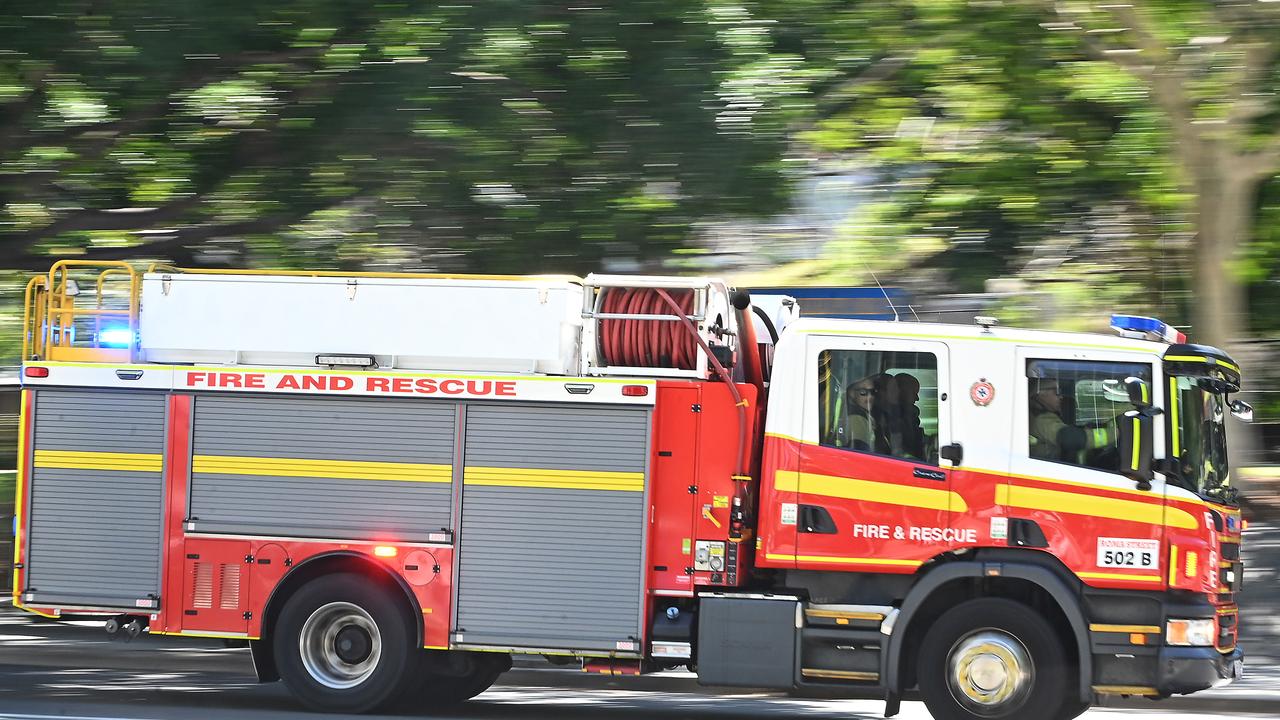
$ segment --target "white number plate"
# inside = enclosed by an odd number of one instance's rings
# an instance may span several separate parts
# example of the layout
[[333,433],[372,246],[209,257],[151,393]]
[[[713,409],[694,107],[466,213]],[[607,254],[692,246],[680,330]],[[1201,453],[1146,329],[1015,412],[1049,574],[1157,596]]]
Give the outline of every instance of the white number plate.
[[1097,548],[1097,566],[1101,567],[1158,570],[1160,565],[1160,544],[1159,540],[1118,538],[1099,538]]

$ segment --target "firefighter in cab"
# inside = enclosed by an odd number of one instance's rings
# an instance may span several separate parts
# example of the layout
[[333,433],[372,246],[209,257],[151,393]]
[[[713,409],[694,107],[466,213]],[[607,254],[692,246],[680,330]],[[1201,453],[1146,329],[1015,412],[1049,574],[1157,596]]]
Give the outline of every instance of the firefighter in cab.
[[1061,393],[1058,380],[1053,378],[1032,379],[1032,393],[1030,399],[1030,448],[1032,457],[1044,460],[1083,463],[1086,454],[1111,448],[1115,445],[1118,433],[1113,421],[1096,427],[1081,427],[1066,421],[1063,416],[1069,413],[1070,398],[1065,399]]

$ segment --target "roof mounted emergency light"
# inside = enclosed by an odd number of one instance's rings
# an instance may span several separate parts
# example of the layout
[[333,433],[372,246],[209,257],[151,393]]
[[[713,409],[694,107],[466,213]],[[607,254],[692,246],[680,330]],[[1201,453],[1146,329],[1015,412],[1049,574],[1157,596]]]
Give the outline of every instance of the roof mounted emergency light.
[[117,348],[127,348],[131,346],[135,338],[134,332],[126,327],[104,328],[99,334],[98,338],[100,345],[104,347]]
[[1170,343],[1186,343],[1186,336],[1171,326],[1155,318],[1140,316],[1114,314],[1111,318],[1111,327],[1120,335],[1124,337]]

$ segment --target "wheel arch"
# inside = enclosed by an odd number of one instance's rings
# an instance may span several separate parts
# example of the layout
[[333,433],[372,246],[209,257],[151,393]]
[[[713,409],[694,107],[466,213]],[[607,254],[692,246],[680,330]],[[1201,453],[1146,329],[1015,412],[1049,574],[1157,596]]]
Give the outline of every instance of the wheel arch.
[[271,638],[281,610],[296,591],[311,581],[324,576],[344,572],[353,572],[367,576],[390,590],[408,604],[416,629],[416,644],[421,646],[424,629],[421,608],[416,597],[405,580],[382,563],[365,554],[348,550],[323,553],[313,556],[293,567],[273,588],[263,608],[260,638],[250,643],[256,673],[260,682],[271,682],[279,679],[274,657]]
[[[1069,656],[1077,660],[1079,693],[1081,701],[1092,700],[1092,659],[1087,622],[1082,608],[1078,580],[1066,568],[1055,566],[1055,559],[1037,557],[1032,551],[1000,551],[971,560],[947,562],[939,565],[922,576],[906,595],[890,636],[885,661],[885,687],[890,694],[899,695],[906,689],[904,681],[912,675],[910,664],[924,629],[959,597],[1007,597],[1022,601],[1022,593],[1034,593],[1057,606],[1062,625],[1058,630]],[[989,587],[988,592],[976,593],[973,588],[977,582]]]

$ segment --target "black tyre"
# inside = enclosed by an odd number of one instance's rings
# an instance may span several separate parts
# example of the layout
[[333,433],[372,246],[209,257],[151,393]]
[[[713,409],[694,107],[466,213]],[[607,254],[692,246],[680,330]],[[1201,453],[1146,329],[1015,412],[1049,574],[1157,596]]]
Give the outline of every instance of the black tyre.
[[275,628],[273,646],[278,672],[296,699],[310,710],[339,713],[364,713],[393,706],[417,672],[419,655],[415,626],[406,603],[379,584],[357,574],[345,573],[319,578],[302,587],[286,602]]
[[930,628],[920,648],[918,664],[918,686],[927,708],[936,720],[991,720],[1062,717],[1058,714],[1079,705],[1067,680],[1073,676],[1059,639],[1052,627],[1029,607],[1009,600],[992,598],[967,601],[947,612]]
[[510,656],[485,653],[458,653],[445,668],[436,663],[428,662],[420,683],[406,698],[405,704],[413,709],[430,712],[442,710],[469,700],[489,689],[501,674],[511,667]]
[[[1077,698],[1069,697],[1057,715],[1055,720],[1073,720],[1084,713],[1090,708],[1091,704],[1080,700]],[[1073,693],[1073,686],[1068,685],[1067,693]]]

